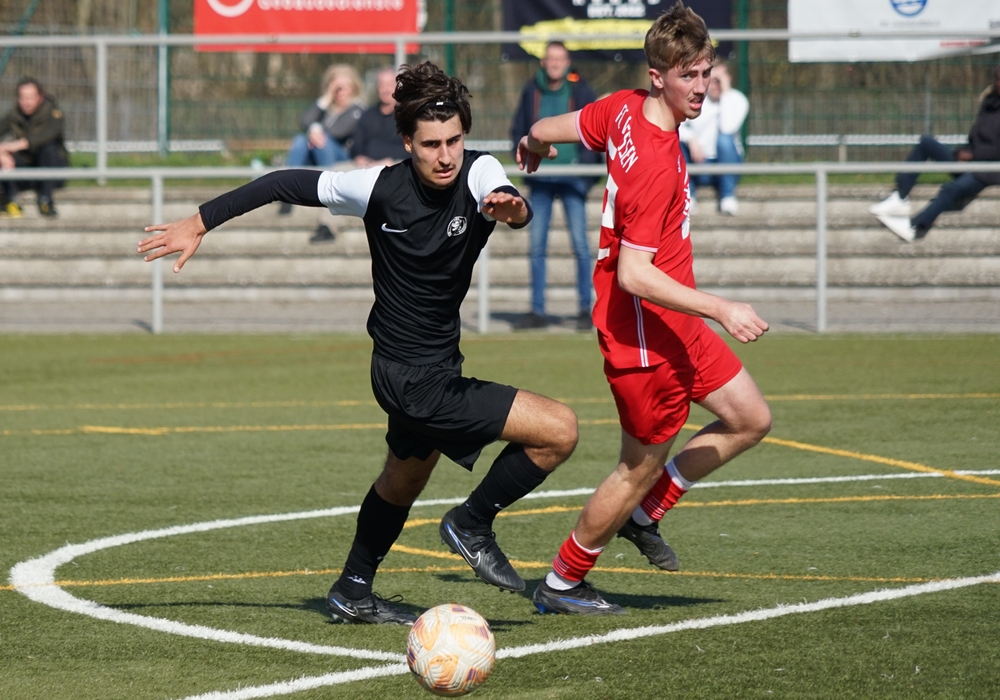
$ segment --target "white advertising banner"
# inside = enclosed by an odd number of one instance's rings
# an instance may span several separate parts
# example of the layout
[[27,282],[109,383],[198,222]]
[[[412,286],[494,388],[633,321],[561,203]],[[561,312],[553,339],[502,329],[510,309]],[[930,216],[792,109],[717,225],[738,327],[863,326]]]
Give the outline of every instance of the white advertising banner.
[[[993,31],[1000,29],[1000,0],[788,0],[788,27],[790,31],[848,33],[852,32],[939,31],[947,33]],[[916,38],[912,39],[888,39],[789,40],[789,61],[797,62],[915,61],[968,52],[970,48],[986,45],[990,39]]]

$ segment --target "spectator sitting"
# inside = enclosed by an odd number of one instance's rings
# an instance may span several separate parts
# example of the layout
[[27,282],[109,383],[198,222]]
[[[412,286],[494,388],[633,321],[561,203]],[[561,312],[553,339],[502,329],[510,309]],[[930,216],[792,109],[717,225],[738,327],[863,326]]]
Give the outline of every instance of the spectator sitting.
[[410,157],[404,147],[402,138],[397,131],[393,114],[396,103],[393,94],[396,88],[396,69],[387,66],[378,72],[377,81],[378,104],[365,111],[356,129],[349,153],[358,167],[369,167],[377,165],[390,165]]
[[[896,177],[896,190],[886,199],[869,209],[887,228],[906,242],[912,242],[925,237],[939,215],[945,211],[961,211],[987,186],[1000,184],[1000,172],[961,173],[941,187],[932,201],[914,217],[910,217],[909,194],[919,177],[919,173],[899,173]],[[994,84],[982,94],[979,110],[968,136],[968,144],[954,151],[926,134],[907,157],[908,161],[920,162],[930,160],[947,162],[956,161],[1000,161],[1000,65],[994,71]]]
[[[592,326],[591,314],[592,272],[586,230],[586,197],[596,178],[573,176],[543,176],[529,179],[530,201],[535,213],[530,225],[530,242],[531,312],[516,326],[520,329],[541,328],[549,323],[545,313],[547,238],[554,200],[558,196],[562,201],[576,264],[579,311],[577,318],[577,330],[590,330]],[[538,119],[574,112],[595,101],[594,92],[571,67],[570,53],[560,41],[549,42],[536,76],[524,86],[510,132],[515,147]],[[574,144],[559,144],[557,156],[549,162],[563,165],[600,163],[600,155]]]
[[[0,120],[0,166],[5,171],[28,167],[59,168],[69,166],[63,139],[63,115],[52,98],[46,94],[37,80],[27,77],[19,81],[16,88],[17,106]],[[22,217],[22,211],[16,200],[19,189],[33,188],[37,191],[39,212],[43,217],[57,217],[52,195],[55,188],[64,186],[62,182],[54,180],[26,181],[2,180],[3,197],[0,215],[11,217]]]
[[[287,167],[319,166],[326,167],[338,162],[349,160],[350,142],[364,108],[359,102],[362,84],[358,73],[352,66],[344,64],[334,64],[325,71],[322,81],[322,94],[315,103],[304,112],[300,120],[300,126],[303,132],[294,137],[286,161]],[[280,214],[290,214],[291,206],[284,202],[280,209]]]
[[[700,116],[682,123],[679,130],[682,151],[688,163],[743,163],[743,152],[740,132],[749,110],[749,101],[743,93],[732,87],[732,80],[726,64],[721,62],[714,65],[707,93]],[[711,185],[718,191],[720,213],[735,216],[738,212],[738,201],[735,194],[735,190],[739,175],[724,174],[720,175],[696,175],[691,177],[690,190],[693,210],[695,203],[695,187]]]
[[[380,69],[377,76],[378,104],[366,110],[363,114],[354,133],[350,150],[354,165],[362,168],[383,165],[390,165],[411,157],[406,151],[401,137],[397,131],[394,116],[396,102],[393,96],[396,86],[396,70],[390,66]],[[330,223],[333,217],[326,209],[319,212],[317,229],[309,241],[315,243],[333,241],[334,236]]]

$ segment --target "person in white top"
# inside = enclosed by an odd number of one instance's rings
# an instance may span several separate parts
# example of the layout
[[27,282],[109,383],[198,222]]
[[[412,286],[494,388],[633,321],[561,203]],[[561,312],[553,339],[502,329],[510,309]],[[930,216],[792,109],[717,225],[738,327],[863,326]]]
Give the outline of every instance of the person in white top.
[[[713,66],[707,97],[703,104],[701,115],[680,125],[679,134],[682,150],[688,163],[742,163],[744,153],[740,133],[749,110],[749,101],[743,93],[732,87],[732,80],[726,65],[720,62]],[[740,176],[732,174],[719,175],[696,175],[691,177],[691,189],[692,209],[695,202],[695,187],[712,185],[718,192],[720,213],[735,216],[738,212],[738,201],[734,192]]]

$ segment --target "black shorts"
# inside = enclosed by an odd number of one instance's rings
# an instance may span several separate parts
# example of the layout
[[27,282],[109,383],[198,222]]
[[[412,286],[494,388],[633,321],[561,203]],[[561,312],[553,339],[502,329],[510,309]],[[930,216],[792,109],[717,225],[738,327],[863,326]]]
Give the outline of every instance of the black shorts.
[[432,364],[417,366],[397,363],[373,354],[371,366],[372,389],[377,402],[388,415],[387,444],[395,456],[402,460],[414,457],[424,460],[437,450],[470,471],[482,449],[500,437],[517,392],[515,387],[461,376],[463,356],[458,351],[451,359]]

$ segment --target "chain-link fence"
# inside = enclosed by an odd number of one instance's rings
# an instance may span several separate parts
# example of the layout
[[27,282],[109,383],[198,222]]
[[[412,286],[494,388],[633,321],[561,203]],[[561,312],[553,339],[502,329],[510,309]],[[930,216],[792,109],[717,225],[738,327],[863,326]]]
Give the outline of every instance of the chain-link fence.
[[[785,41],[737,42],[728,59],[737,84],[749,93],[752,108],[746,127],[750,161],[902,159],[908,147],[906,137],[929,132],[941,135],[964,135],[974,117],[978,96],[990,83],[997,55],[971,55],[913,63],[865,63],[789,64]],[[172,140],[219,140],[232,150],[276,150],[296,132],[299,115],[317,95],[319,77],[329,63],[346,62],[356,66],[365,78],[370,101],[374,96],[375,72],[393,60],[387,55],[199,52],[190,47],[169,48],[167,129]],[[67,138],[72,141],[93,141],[95,132],[95,51],[92,47],[60,48],[11,48],[0,52],[0,110],[11,108],[15,82],[23,75],[34,75],[59,102],[67,116]],[[473,139],[506,140],[519,91],[537,69],[537,62],[504,61],[500,44],[426,46],[410,61],[431,60],[463,78],[474,95]],[[0,5],[0,32],[6,34],[155,33],[160,25],[157,3],[134,0],[13,0]],[[110,47],[108,138],[113,142],[155,142],[158,134],[158,50],[154,47]],[[492,31],[501,29],[501,0],[465,4],[449,0],[427,0],[427,31]],[[645,66],[611,61],[577,61],[576,68],[598,93],[646,85]],[[786,3],[761,0],[733,0],[733,28],[786,28]],[[192,32],[191,0],[168,0],[170,33]]]

